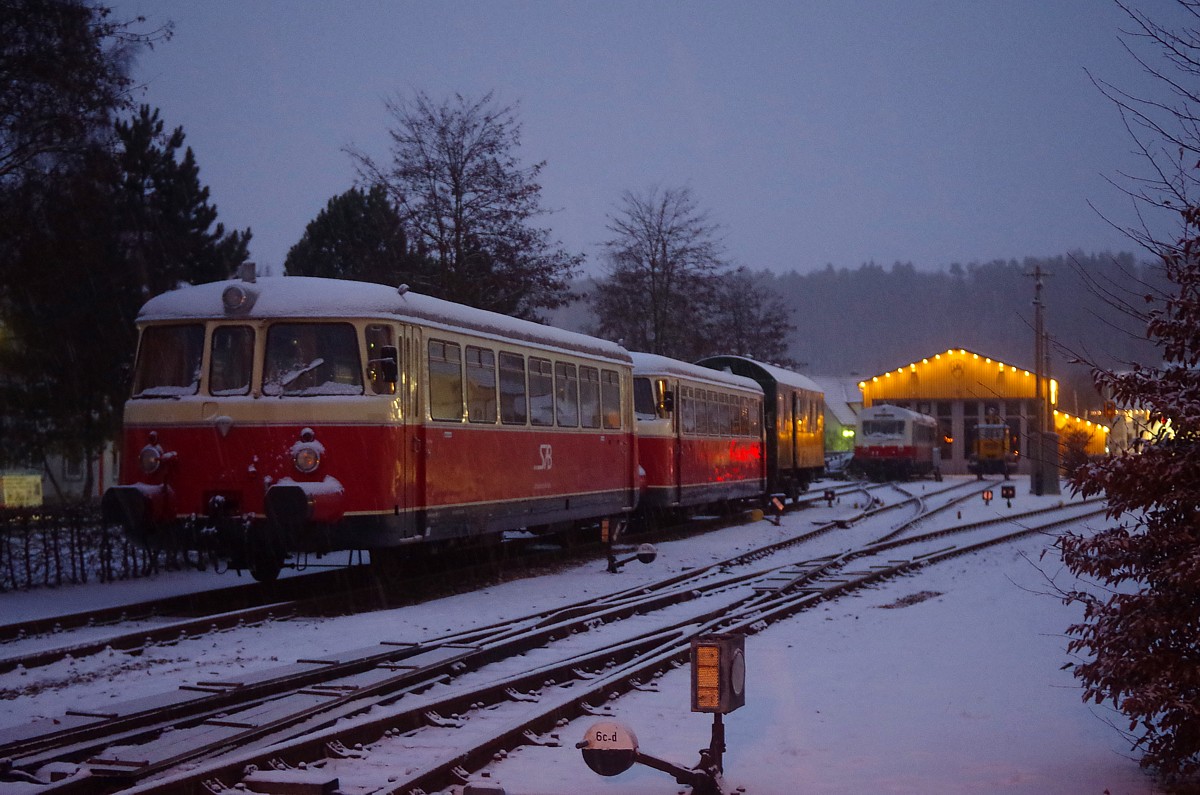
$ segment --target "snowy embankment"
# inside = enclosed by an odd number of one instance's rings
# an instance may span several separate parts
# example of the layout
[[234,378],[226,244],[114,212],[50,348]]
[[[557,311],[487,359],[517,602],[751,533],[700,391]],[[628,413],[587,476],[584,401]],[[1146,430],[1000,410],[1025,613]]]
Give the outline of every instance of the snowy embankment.
[[[1063,606],[1047,581],[1047,574],[1069,584],[1053,552],[1038,560],[1051,538],[1036,537],[953,560],[799,615],[747,638],[747,705],[726,717],[726,782],[749,793],[1032,793],[1141,795],[1155,791],[1101,711],[1084,703],[1068,670],[1063,629],[1078,618],[1078,608]],[[157,692],[198,680],[362,645],[362,638],[412,642],[461,627],[476,626],[625,588],[812,528],[814,522],[849,510],[836,506],[789,513],[780,528],[765,521],[660,546],[660,559],[649,566],[631,564],[619,575],[607,574],[599,561],[558,575],[515,581],[417,606],[335,619],[300,620],[247,628],[149,651],[140,657],[69,663],[0,676],[0,691],[17,697],[0,703],[0,726],[60,715],[67,709]],[[640,766],[609,780],[588,771],[574,745],[593,720],[584,717],[559,730],[562,746],[521,748],[485,772],[511,795],[592,794],[656,795],[681,791],[668,775]],[[690,766],[709,741],[710,716],[690,713],[686,666],[658,680],[656,692],[635,692],[612,702],[614,716],[634,729],[647,753]],[[963,512],[964,522],[1049,505],[1064,498],[1029,496],[1027,482],[1018,481],[1016,505],[971,503]],[[69,610],[109,590],[98,586],[39,592],[36,601]],[[797,557],[816,557],[838,548],[836,532],[806,547]],[[0,609],[8,618],[29,596],[0,594]],[[196,574],[191,579],[203,585],[222,581],[213,574]],[[162,587],[173,587],[180,577],[164,578]]]

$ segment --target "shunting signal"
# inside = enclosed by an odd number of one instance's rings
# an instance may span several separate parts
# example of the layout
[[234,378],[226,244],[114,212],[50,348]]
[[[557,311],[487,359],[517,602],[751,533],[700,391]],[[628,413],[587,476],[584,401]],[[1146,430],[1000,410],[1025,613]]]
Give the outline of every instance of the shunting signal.
[[693,639],[691,648],[692,670],[692,712],[728,714],[745,704],[745,678],[744,635],[709,635]]

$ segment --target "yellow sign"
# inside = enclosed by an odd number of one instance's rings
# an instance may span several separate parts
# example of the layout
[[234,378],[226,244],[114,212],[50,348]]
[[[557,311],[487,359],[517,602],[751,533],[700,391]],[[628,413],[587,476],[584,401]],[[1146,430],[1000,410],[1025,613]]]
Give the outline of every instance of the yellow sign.
[[15,474],[0,474],[0,507],[37,507],[42,505],[43,500],[41,475]]

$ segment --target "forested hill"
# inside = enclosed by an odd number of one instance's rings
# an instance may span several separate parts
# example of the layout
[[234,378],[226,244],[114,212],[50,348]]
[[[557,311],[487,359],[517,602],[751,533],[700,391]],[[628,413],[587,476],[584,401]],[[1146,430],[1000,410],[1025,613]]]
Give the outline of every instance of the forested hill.
[[[1087,371],[1068,361],[1081,355],[1121,370],[1132,360],[1157,365],[1157,353],[1144,339],[1144,322],[1114,308],[1114,300],[1124,300],[1139,312],[1147,309],[1143,297],[1163,282],[1156,269],[1128,254],[1073,254],[1064,256],[953,265],[938,271],[920,270],[908,262],[885,267],[870,263],[853,270],[829,267],[812,273],[758,274],[772,294],[781,296],[793,310],[794,333],[788,353],[807,375],[875,375],[952,347],[964,348],[1022,367],[1034,367],[1033,317],[1034,279],[1030,275],[1038,264],[1045,273],[1043,295],[1047,329],[1057,344],[1052,352],[1052,374],[1064,383],[1063,406],[1068,410],[1082,409],[1095,402],[1086,393]],[[553,322],[588,331],[589,320],[576,313],[556,315]],[[1069,384],[1080,385],[1079,406],[1071,405],[1077,400]]]

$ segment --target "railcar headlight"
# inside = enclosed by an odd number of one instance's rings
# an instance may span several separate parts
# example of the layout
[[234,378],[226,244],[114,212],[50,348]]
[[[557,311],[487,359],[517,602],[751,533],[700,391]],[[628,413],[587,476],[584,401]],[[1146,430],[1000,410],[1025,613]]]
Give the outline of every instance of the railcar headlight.
[[293,458],[294,464],[297,470],[302,473],[307,474],[311,473],[317,469],[320,463],[320,454],[318,450],[308,445],[295,448]]
[[227,314],[239,314],[248,312],[252,308],[258,294],[253,290],[241,285],[230,285],[224,289],[221,296],[224,309]]
[[161,466],[163,457],[161,449],[155,445],[147,445],[140,451],[139,458],[139,463],[142,470],[145,474],[154,474]]

